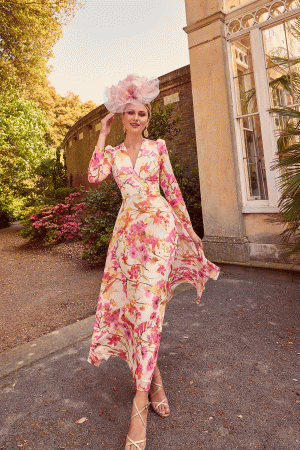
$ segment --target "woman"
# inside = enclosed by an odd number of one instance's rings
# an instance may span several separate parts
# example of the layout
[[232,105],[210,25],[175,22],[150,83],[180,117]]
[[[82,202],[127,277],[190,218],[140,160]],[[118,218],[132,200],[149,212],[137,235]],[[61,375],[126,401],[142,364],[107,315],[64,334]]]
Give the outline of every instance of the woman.
[[[168,417],[170,410],[162,384],[157,358],[165,308],[176,286],[182,282],[189,282],[197,288],[198,302],[208,277],[217,279],[220,269],[205,259],[200,239],[194,231],[179,188],[173,173],[164,140],[151,141],[142,137],[148,135],[147,129],[151,116],[150,102],[159,94],[158,81],[130,75],[107,92],[106,108],[111,111],[101,122],[101,131],[89,167],[89,182],[100,182],[112,172],[122,194],[123,200],[116,222],[108,251],[100,293],[89,357],[91,363],[97,365],[111,355],[117,355],[126,360],[133,375],[136,387],[136,394],[133,402],[131,422],[125,445],[125,450],[144,450],[146,445],[146,427],[147,409],[150,404],[159,416]],[[105,145],[106,138],[110,132],[116,112],[121,112],[126,137],[124,143],[114,148]],[[164,191],[167,201],[160,195],[159,184]]]

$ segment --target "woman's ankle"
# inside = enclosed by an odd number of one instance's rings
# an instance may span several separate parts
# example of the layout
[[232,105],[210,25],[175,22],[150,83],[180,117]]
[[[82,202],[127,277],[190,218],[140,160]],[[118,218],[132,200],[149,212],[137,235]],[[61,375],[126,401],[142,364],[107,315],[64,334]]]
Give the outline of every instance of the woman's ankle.
[[153,382],[156,383],[157,383],[161,384],[162,382],[161,374],[159,369],[157,365],[156,365],[154,370],[151,384],[151,386]]
[[136,389],[135,400],[138,406],[143,406],[147,404],[148,404],[149,391],[145,391],[137,390]]

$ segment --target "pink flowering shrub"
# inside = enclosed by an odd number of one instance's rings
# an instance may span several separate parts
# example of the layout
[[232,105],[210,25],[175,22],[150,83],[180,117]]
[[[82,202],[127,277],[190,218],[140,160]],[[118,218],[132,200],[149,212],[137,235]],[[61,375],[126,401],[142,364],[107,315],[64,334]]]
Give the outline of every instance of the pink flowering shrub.
[[81,201],[81,192],[74,192],[64,199],[64,201],[53,206],[45,206],[37,208],[22,221],[23,227],[20,232],[23,237],[27,238],[31,241],[38,241],[47,246],[56,244],[64,241],[68,241],[82,238],[81,223],[85,208],[85,202]]

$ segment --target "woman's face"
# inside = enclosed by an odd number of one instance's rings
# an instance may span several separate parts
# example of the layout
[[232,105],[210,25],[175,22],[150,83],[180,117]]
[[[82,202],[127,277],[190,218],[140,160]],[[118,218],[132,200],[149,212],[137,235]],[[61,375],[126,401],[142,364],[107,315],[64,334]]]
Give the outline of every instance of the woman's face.
[[137,133],[142,134],[143,130],[148,126],[149,121],[147,108],[143,105],[134,105],[132,104],[127,106],[123,114],[123,123],[127,133]]

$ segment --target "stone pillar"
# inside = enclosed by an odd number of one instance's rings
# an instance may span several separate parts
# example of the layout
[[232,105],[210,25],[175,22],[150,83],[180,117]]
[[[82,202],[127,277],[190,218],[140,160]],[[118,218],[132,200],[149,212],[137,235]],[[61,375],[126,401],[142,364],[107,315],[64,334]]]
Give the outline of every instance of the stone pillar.
[[215,261],[227,261],[244,262],[248,260],[248,246],[242,213],[242,205],[234,129],[227,50],[224,28],[225,15],[222,11],[223,2],[219,0],[186,0],[187,26],[185,30],[188,35],[192,87],[198,157],[204,227],[204,235],[203,242],[205,251],[208,258]]

